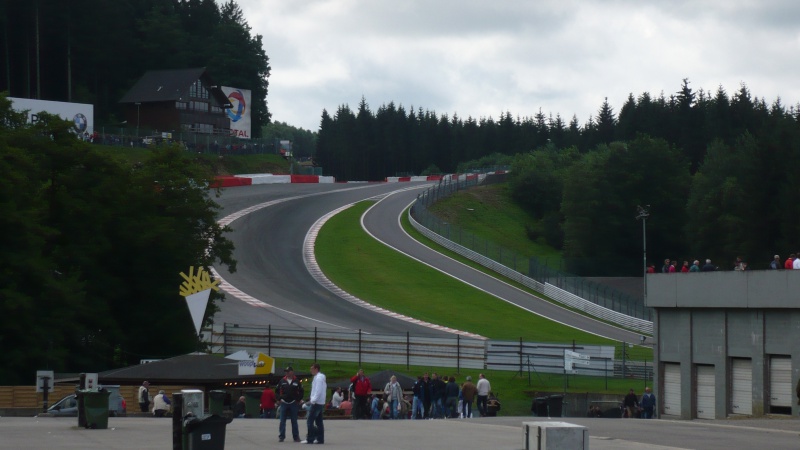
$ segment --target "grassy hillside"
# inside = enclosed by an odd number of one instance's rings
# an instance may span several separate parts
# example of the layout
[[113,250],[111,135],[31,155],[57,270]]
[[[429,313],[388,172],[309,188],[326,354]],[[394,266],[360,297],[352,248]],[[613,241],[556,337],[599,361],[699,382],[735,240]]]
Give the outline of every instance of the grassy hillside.
[[439,201],[428,210],[444,221],[511,251],[525,257],[535,256],[541,260],[546,259],[551,267],[560,267],[561,256],[560,252],[543,242],[529,239],[527,229],[536,226],[537,220],[512,201],[508,185],[504,183],[485,186],[481,186],[458,192],[452,196]]

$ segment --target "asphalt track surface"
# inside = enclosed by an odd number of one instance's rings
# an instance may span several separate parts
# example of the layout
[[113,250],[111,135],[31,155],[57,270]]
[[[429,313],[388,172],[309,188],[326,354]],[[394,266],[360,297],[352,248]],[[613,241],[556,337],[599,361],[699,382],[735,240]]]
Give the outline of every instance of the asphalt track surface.
[[[537,421],[562,421],[587,427],[590,438],[589,448],[595,450],[679,450],[683,449],[714,450],[750,449],[779,450],[800,448],[797,420],[760,419],[713,421],[696,420],[692,421],[566,418],[552,419],[529,417],[494,417],[463,420],[375,420],[325,420],[325,448],[357,450],[391,449],[396,450],[429,448],[448,449],[522,449],[522,423]],[[171,449],[172,436],[171,432],[172,420],[167,418],[139,417],[109,418],[108,429],[97,430],[78,428],[76,418],[34,418],[0,417],[0,449]],[[225,448],[241,450],[258,450],[276,448],[302,448],[291,442],[291,427],[287,423],[287,442],[278,443],[278,421],[266,419],[236,419],[225,428]],[[306,434],[306,422],[301,419],[298,424],[302,439]],[[223,448],[207,446],[201,448]]]
[[[217,201],[223,208],[223,216],[257,205],[284,199],[289,199],[245,215],[230,224],[234,231],[228,235],[236,247],[234,256],[237,261],[237,272],[229,273],[225,267],[215,266],[224,280],[246,294],[260,301],[264,306],[254,306],[227,293],[226,301],[220,304],[221,311],[215,315],[215,323],[235,323],[241,325],[288,327],[308,329],[355,330],[396,334],[409,332],[414,335],[442,335],[446,333],[412,323],[378,314],[342,299],[321,286],[311,275],[305,265],[303,257],[303,245],[309,230],[319,218],[340,207],[385,194],[403,187],[407,184],[370,183],[366,184],[283,184],[259,185],[226,189]],[[369,268],[364,268],[364,276],[368,276]]]
[[[236,247],[237,272],[231,274],[223,267],[215,267],[225,281],[257,301],[248,303],[228,294],[214,322],[261,326],[289,326],[307,329],[358,330],[386,333],[410,333],[414,335],[440,335],[444,332],[380,314],[343,300],[319,284],[306,268],[303,257],[303,244],[309,230],[319,218],[343,206],[372,198],[380,201],[363,216],[363,225],[374,237],[399,251],[505,301],[515,304],[524,309],[587,332],[621,341],[638,342],[639,334],[627,331],[570,311],[534,296],[434,251],[412,239],[401,229],[399,215],[431,183],[376,183],[372,184],[282,184],[249,186],[226,189],[217,201],[223,208],[223,217],[257,205],[268,205],[239,218],[229,224],[235,231],[228,235]],[[368,276],[369,268],[364,268],[364,275]]]

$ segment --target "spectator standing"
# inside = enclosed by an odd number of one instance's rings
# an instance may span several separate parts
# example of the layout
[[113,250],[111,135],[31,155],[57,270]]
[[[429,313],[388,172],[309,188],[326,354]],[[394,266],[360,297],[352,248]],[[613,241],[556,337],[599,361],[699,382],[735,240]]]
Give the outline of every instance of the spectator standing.
[[680,273],[688,273],[690,270],[688,261],[684,261],[680,271],[682,272]]
[[450,376],[445,388],[445,418],[457,418],[458,414],[458,400],[460,391],[458,386],[455,382],[455,377]]
[[157,417],[163,417],[169,412],[171,405],[169,398],[165,394],[165,390],[160,390],[158,394],[154,397],[153,404],[154,404],[153,415]]
[[716,271],[716,266],[712,265],[710,259],[706,259],[706,262],[701,269],[702,272],[707,272]]
[[654,395],[651,391],[651,387],[646,387],[645,392],[642,397],[641,400],[642,415],[641,418],[646,419],[652,419],[654,415],[654,411],[656,403],[656,399]]
[[289,366],[284,369],[285,375],[279,382],[277,389],[277,397],[280,403],[279,442],[283,442],[286,435],[286,419],[289,418],[291,422],[292,432],[293,438],[295,442],[300,442],[298,422],[298,412],[299,406],[304,394],[303,388],[301,383],[294,375],[293,368]]
[[376,420],[380,419],[381,411],[380,402],[376,394],[372,394],[370,402],[370,411],[372,420]]
[[689,272],[698,272],[700,271],[699,262],[698,260],[694,260],[692,265],[689,269]]
[[422,382],[423,378],[420,376],[418,376],[417,380],[412,387],[413,398],[411,419],[424,419],[424,401],[423,399],[425,394],[424,389],[422,386]]
[[664,264],[661,271],[663,273],[669,273],[670,269],[669,271],[671,265],[670,264],[670,259],[665,259]]
[[481,417],[485,417],[487,414],[487,403],[490,390],[491,392],[491,387],[489,381],[485,378],[484,374],[480,373],[479,376],[479,380],[476,387],[477,391],[477,399],[476,406],[481,415]]
[[430,417],[435,418],[439,418],[443,417],[443,402],[445,391],[445,383],[439,378],[437,373],[431,373],[431,379],[430,386],[431,408]]
[[784,269],[790,270],[793,269],[793,263],[795,258],[795,254],[793,252],[787,259],[784,264]]
[[311,444],[315,443],[320,444],[324,444],[324,433],[323,412],[325,407],[327,386],[326,377],[320,370],[320,366],[317,362],[310,366],[310,372],[313,376],[311,393],[308,403],[310,405],[307,414],[307,435],[306,439],[300,443]]
[[733,269],[737,271],[745,270],[743,265],[744,263],[741,257],[737,257],[734,263],[734,267]]
[[646,271],[648,273],[655,273],[655,267],[653,264],[649,263],[648,263]]
[[240,396],[237,402],[233,408],[233,418],[244,418],[246,411],[246,404],[244,396]]
[[675,265],[677,261],[672,261],[669,266],[668,271],[668,273],[676,273],[676,269]]
[[625,407],[627,414],[627,418],[634,418],[637,409],[639,405],[638,399],[634,391],[634,389],[630,389],[629,393],[625,397],[623,401],[623,406]]
[[276,398],[275,391],[269,386],[264,389],[262,393],[260,402],[260,406],[262,410],[262,418],[274,418],[275,416]]
[[397,381],[396,376],[392,375],[389,382],[385,385],[384,391],[385,401],[389,404],[390,418],[393,419],[397,419],[401,408],[402,396],[402,389]]
[[335,391],[332,396],[331,404],[331,408],[335,408],[333,409],[339,408],[343,400],[343,396],[341,387],[337,387]]
[[431,402],[430,389],[431,381],[427,372],[423,373],[423,379],[421,385],[421,391],[423,403],[424,410],[426,417],[430,418],[431,406]]
[[149,385],[149,381],[144,381],[142,385],[138,388],[138,396],[137,396],[140,407],[140,412],[148,412],[149,410],[150,398],[148,389]]
[[778,270],[782,269],[782,264],[780,260],[780,256],[776,254],[771,262],[770,261],[769,268],[772,270]]
[[[792,269],[800,269],[800,256],[797,256],[793,261]],[[798,255],[797,253],[796,255]]]
[[476,386],[472,382],[471,376],[467,376],[465,382],[462,386],[461,390],[462,394],[462,414],[463,418],[470,418],[472,415],[472,403],[476,394],[477,390]]
[[363,419],[368,417],[367,400],[372,390],[371,382],[364,374],[363,369],[359,369],[356,375],[351,378],[354,388],[355,402],[353,410],[353,419]]

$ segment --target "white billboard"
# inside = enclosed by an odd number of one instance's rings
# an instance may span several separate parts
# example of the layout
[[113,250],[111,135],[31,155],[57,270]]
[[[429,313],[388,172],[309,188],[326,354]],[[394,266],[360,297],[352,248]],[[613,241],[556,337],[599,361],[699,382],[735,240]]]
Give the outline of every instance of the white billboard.
[[62,102],[20,98],[8,97],[12,102],[12,108],[17,111],[28,110],[28,123],[34,123],[38,122],[38,116],[40,112],[45,112],[56,115],[73,123],[74,131],[79,134],[87,133],[92,134],[94,130],[93,125],[93,105],[89,104]]
[[226,111],[230,121],[230,128],[231,136],[246,139],[251,139],[251,90],[234,88],[234,87],[221,86],[221,89],[231,103],[232,107]]

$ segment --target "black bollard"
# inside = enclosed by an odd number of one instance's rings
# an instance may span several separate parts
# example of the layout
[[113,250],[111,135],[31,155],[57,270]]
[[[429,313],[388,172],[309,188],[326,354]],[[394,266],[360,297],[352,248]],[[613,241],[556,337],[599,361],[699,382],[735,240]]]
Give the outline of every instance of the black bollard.
[[172,393],[172,400],[173,411],[172,418],[172,450],[182,450],[183,446],[183,428],[182,430],[183,415],[182,410],[183,406],[182,393]]

